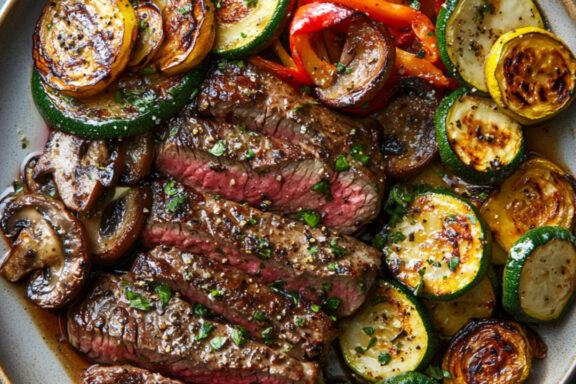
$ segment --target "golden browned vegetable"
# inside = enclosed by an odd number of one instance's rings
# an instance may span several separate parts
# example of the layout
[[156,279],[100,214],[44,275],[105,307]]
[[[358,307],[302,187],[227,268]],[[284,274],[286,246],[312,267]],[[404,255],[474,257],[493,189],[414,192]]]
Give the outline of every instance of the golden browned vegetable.
[[482,319],[471,321],[454,336],[443,359],[443,369],[451,374],[452,379],[445,379],[444,384],[474,384],[478,383],[489,384],[518,384],[524,382],[529,375],[532,359],[532,353],[531,346],[524,331],[519,324],[510,321],[495,319]]
[[164,22],[164,30],[165,36],[164,41],[159,50],[154,57],[154,61],[159,70],[167,74],[171,75],[184,73],[199,65],[213,47],[215,36],[215,6],[211,0],[161,0],[159,2]]
[[137,22],[135,12],[128,0],[59,0],[48,2],[36,27],[34,38],[34,57],[35,65],[42,78],[49,86],[70,96],[81,97],[91,96],[101,91],[117,78],[127,65],[137,34]]
[[576,203],[574,189],[566,177],[566,173],[557,166],[549,161],[541,158],[532,158],[521,165],[518,170],[505,181],[500,188],[485,203],[481,209],[481,213],[493,233],[495,238],[505,251],[509,250],[519,237],[533,228],[544,226],[561,226],[567,228],[572,228],[575,219]]
[[152,3],[143,3],[136,6],[136,11],[138,19],[138,36],[128,64],[131,70],[137,70],[146,66],[151,60],[160,47],[164,39],[163,22],[162,13],[156,4]]

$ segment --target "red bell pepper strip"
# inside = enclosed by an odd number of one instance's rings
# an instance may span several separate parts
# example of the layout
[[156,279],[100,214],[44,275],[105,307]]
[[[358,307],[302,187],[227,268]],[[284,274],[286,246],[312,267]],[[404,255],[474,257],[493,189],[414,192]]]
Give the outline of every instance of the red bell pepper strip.
[[297,69],[286,67],[280,64],[270,61],[258,56],[252,56],[245,59],[250,63],[263,69],[275,75],[285,81],[294,85],[300,85],[309,86],[313,84],[307,74]]
[[416,56],[401,49],[397,48],[396,51],[396,63],[398,76],[413,76],[421,78],[427,81],[436,88],[448,88],[451,84],[450,79],[448,79],[440,69],[435,66],[429,61],[416,57]]
[[292,23],[290,27],[290,45],[293,59],[298,69],[308,74],[314,84],[318,86],[323,87],[330,85],[337,73],[336,67],[331,63],[321,58],[313,47],[311,41],[311,33],[318,32],[352,19],[358,12],[343,6],[332,3],[314,3],[302,6],[297,9]]
[[[408,6],[393,3],[383,0],[325,0],[330,2],[334,2],[354,9],[365,13],[374,20],[379,21],[385,24],[389,27],[400,29],[411,28],[415,34],[422,43],[422,47],[426,54],[426,60],[436,63],[439,58],[439,54],[436,44],[435,27],[428,17],[418,10]],[[301,4],[308,4],[316,0],[301,0]]]

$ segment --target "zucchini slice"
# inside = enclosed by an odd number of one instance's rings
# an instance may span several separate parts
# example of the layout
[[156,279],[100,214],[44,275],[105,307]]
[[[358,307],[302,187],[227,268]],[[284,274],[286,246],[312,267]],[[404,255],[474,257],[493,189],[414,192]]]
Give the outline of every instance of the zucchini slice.
[[153,128],[179,112],[190,100],[192,94],[202,83],[205,70],[198,68],[185,75],[167,76],[159,74],[144,75],[139,73],[126,73],[107,89],[99,94],[88,98],[80,99],[65,96],[44,83],[36,70],[32,72],[32,93],[36,104],[49,126],[76,135],[89,138],[108,138],[125,137],[143,133]]
[[425,310],[411,293],[395,282],[382,280],[377,282],[375,290],[358,314],[351,318],[342,321],[343,332],[339,339],[340,345],[345,361],[356,373],[372,382],[379,381],[409,371],[420,369],[426,366],[436,349],[437,341],[429,319]]
[[75,97],[86,97],[97,94],[118,78],[127,65],[138,31],[136,15],[129,0],[61,0],[57,1],[48,1],[37,24],[34,36],[34,56],[35,66],[44,81],[53,89]]
[[463,295],[453,300],[447,301],[437,301],[423,299],[423,303],[427,309],[435,328],[442,336],[451,337],[455,334],[471,319],[489,317],[493,314],[495,309],[497,300],[496,296],[497,288],[497,283],[496,276],[492,268],[489,268],[489,273],[479,284]]
[[501,36],[492,48],[486,60],[486,71],[487,83],[490,94],[503,110],[519,121],[525,124],[534,124],[550,118],[568,107],[576,96],[576,58],[563,41],[552,33],[540,28],[528,27],[511,31]]
[[438,382],[427,376],[423,374],[416,372],[407,372],[400,374],[385,380],[378,384],[437,384]]
[[567,229],[560,227],[541,227],[533,230],[523,235],[510,250],[510,255],[504,271],[503,284],[503,303],[505,310],[521,321],[534,322],[548,322],[556,320],[560,317],[573,299],[576,288],[576,237]]
[[524,162],[490,197],[481,207],[481,213],[493,233],[494,237],[507,253],[514,243],[525,233],[534,228],[545,226],[561,226],[569,229],[573,227],[575,221],[576,203],[575,192],[564,171],[550,161],[536,157]]
[[429,299],[442,300],[450,300],[462,295],[482,280],[488,264],[490,247],[489,234],[475,207],[469,202],[446,190],[436,190],[418,195],[409,205],[407,215],[391,231],[388,237],[388,243],[384,249],[387,265],[394,277],[416,294]]
[[447,0],[439,14],[437,24],[437,34],[438,46],[441,58],[449,71],[459,80],[483,92],[488,93],[484,69],[485,59],[494,43],[503,34],[515,28],[530,26],[544,27],[544,21],[535,3],[531,0],[508,0],[504,1],[486,0]]
[[153,62],[160,71],[168,75],[183,74],[198,66],[211,51],[215,40],[215,7],[212,0],[157,0],[162,12],[162,17],[164,21],[164,40],[158,51],[153,58]]
[[443,369],[449,372],[453,378],[444,380],[444,384],[468,384],[472,383],[495,384],[520,384],[526,380],[530,371],[532,360],[532,353],[531,346],[524,331],[520,325],[512,321],[493,319],[481,319],[471,321],[454,336],[443,359]]
[[[137,70],[141,68],[146,67],[160,47],[164,39],[163,23],[162,13],[156,4],[149,2],[138,4],[135,10],[138,18],[138,36],[128,64],[130,70]],[[149,71],[153,71],[154,67],[150,67]]]
[[270,0],[249,2],[242,0],[221,0],[220,5],[216,12],[217,21],[216,32],[216,40],[214,48],[214,53],[227,58],[234,58],[254,54],[266,48],[280,33],[288,19],[288,15],[292,12],[295,2],[291,0]]
[[505,114],[499,111],[496,105],[491,99],[473,94],[465,88],[460,88],[445,98],[440,105],[436,113],[435,123],[440,154],[443,164],[458,176],[470,182],[480,184],[489,184],[503,179],[513,171],[520,163],[524,155],[524,134],[521,125]]

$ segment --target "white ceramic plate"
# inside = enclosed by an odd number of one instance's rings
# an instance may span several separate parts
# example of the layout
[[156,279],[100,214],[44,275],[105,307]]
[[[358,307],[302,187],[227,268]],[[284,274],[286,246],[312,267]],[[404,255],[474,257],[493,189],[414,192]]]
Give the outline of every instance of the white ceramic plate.
[[[8,0],[0,14],[0,188],[8,187],[17,174],[18,167],[25,156],[34,148],[41,148],[46,138],[46,129],[34,106],[30,92],[29,81],[32,64],[32,35],[35,23],[46,0]],[[33,312],[26,308],[10,283],[0,277],[0,362],[10,379],[16,384],[62,384],[78,382],[78,377],[69,378],[52,349],[47,345],[55,345],[57,335],[42,334],[31,319]],[[559,325],[536,328],[549,346],[549,355],[543,362],[535,362],[529,384],[569,384],[571,375],[576,371],[576,305]],[[561,165],[570,169],[576,175],[576,104],[571,109],[543,127],[528,129],[531,145]],[[561,0],[539,0],[540,5],[554,31],[566,41],[572,50],[576,53],[576,23],[569,16]],[[28,149],[22,149],[20,140],[24,136],[29,142]],[[569,3],[576,9],[575,0],[562,0]]]

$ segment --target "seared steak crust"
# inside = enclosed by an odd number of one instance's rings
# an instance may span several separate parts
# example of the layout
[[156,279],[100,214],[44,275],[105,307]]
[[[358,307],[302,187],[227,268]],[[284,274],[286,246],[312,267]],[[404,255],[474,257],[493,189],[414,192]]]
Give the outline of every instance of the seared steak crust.
[[139,255],[132,267],[131,274],[133,279],[138,282],[142,281],[149,285],[160,284],[167,284],[191,303],[198,302],[208,307],[231,322],[243,326],[255,339],[264,342],[262,335],[271,332],[275,339],[269,346],[283,348],[290,355],[299,359],[310,360],[319,360],[328,350],[331,342],[336,336],[336,326],[323,311],[314,311],[309,304],[299,299],[296,294],[292,297],[270,287],[227,265],[200,255],[162,247],[158,247],[146,254]]
[[[201,115],[218,120],[217,122],[195,118],[187,112],[171,123],[164,141],[160,146],[157,165],[162,172],[172,175],[190,187],[203,191],[220,194],[226,198],[256,205],[262,201],[270,201],[270,208],[288,214],[293,214],[300,208],[316,210],[323,215],[324,224],[343,233],[351,233],[378,215],[383,191],[384,174],[379,145],[379,131],[372,126],[361,124],[320,105],[312,99],[300,94],[289,85],[257,67],[229,64],[215,69],[210,73],[198,98],[198,110]],[[334,200],[311,192],[311,187],[321,181],[327,183]],[[225,151],[209,151],[218,143],[227,143]],[[244,149],[251,149],[256,156],[247,160]]]
[[70,344],[89,358],[101,364],[118,364],[129,363],[198,384],[226,383],[247,384],[256,382],[268,384],[301,383],[316,383],[318,379],[318,368],[316,364],[301,362],[252,340],[245,340],[242,347],[233,342],[234,329],[232,325],[223,324],[195,316],[193,307],[179,298],[171,297],[167,303],[162,303],[159,295],[140,289],[118,276],[108,275],[100,278],[84,300],[69,309],[67,327]]
[[[309,298],[318,300],[324,298],[327,286],[331,296],[336,296],[343,301],[338,310],[340,315],[350,315],[362,304],[380,266],[381,253],[349,236],[340,236],[326,229],[311,228],[301,223],[243,205],[210,196],[188,193],[179,188],[179,193],[169,197],[175,187],[174,182],[158,181],[153,186],[153,210],[143,235],[143,244],[149,247],[159,245],[174,246],[218,260],[224,261],[253,276],[258,276],[265,282],[286,281],[285,289],[298,291]],[[174,208],[174,201],[179,201],[178,208]]]
[[83,372],[82,376],[83,384],[183,384],[183,381],[167,378],[157,373],[155,373],[139,368],[128,365],[114,366],[104,366],[94,365]]

